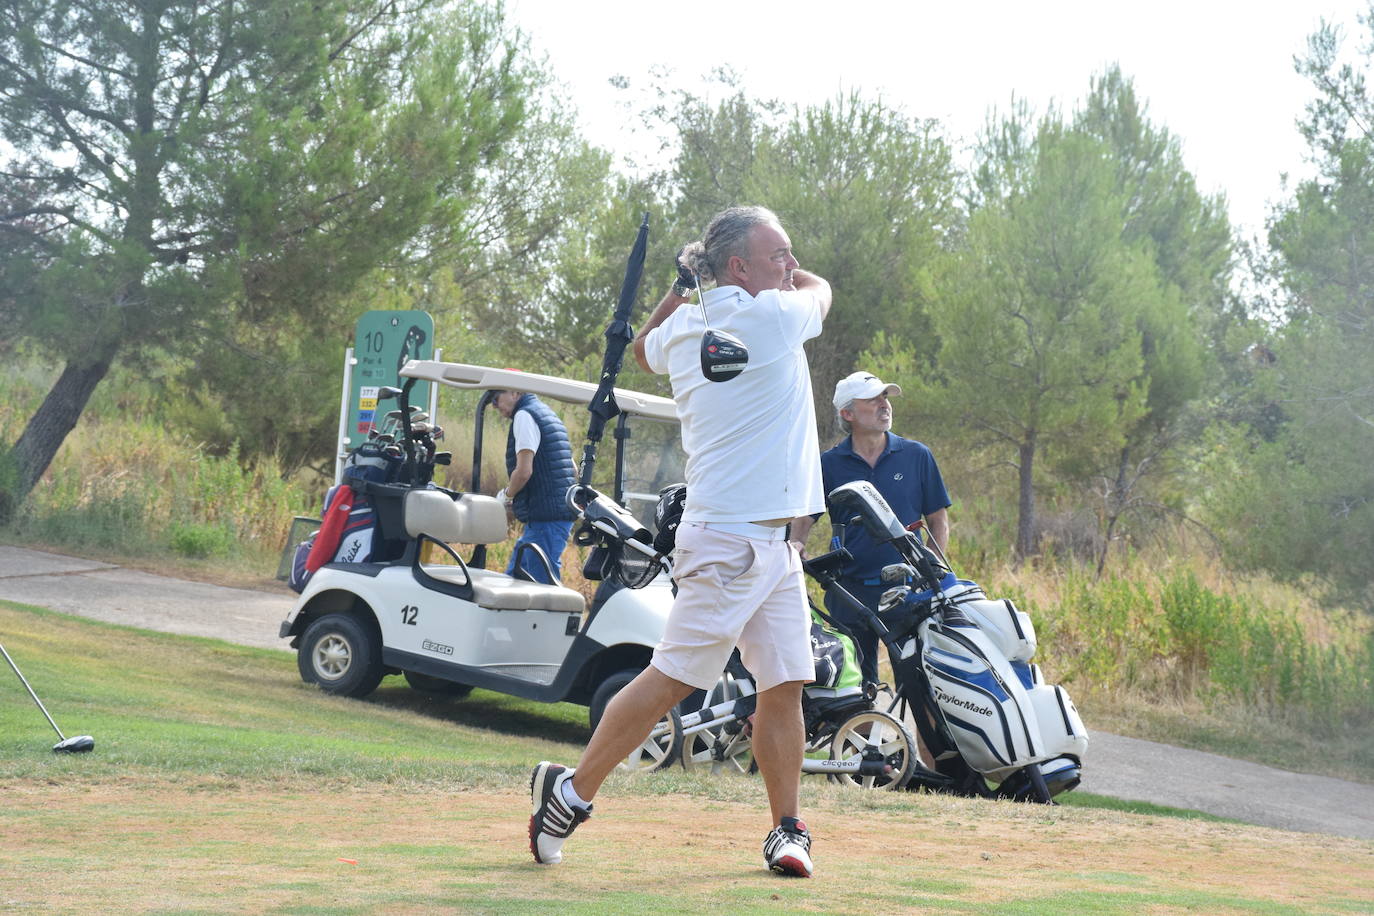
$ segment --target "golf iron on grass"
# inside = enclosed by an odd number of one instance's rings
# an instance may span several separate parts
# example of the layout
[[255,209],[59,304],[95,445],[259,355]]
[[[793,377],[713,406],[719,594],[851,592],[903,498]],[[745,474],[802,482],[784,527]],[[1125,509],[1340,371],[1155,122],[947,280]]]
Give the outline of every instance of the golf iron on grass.
[[93,737],[85,735],[66,738],[61,731],[17,666],[7,651],[0,644],[0,651],[49,723],[57,733],[61,740],[51,748],[56,753],[80,753],[92,751],[95,743]]

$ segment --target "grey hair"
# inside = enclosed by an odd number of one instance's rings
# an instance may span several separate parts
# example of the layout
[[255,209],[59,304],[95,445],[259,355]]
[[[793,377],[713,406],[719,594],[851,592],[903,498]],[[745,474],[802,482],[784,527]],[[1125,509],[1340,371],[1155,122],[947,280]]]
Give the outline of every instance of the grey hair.
[[850,422],[842,417],[840,412],[843,410],[852,410],[853,406],[852,400],[846,404],[836,409],[836,419],[841,431],[847,435],[852,434],[852,426]]
[[712,218],[701,240],[692,242],[685,246],[681,255],[682,263],[697,274],[704,281],[715,281],[725,270],[731,257],[748,255],[747,243],[749,234],[756,225],[781,224],[777,216],[769,209],[759,206],[727,208]]

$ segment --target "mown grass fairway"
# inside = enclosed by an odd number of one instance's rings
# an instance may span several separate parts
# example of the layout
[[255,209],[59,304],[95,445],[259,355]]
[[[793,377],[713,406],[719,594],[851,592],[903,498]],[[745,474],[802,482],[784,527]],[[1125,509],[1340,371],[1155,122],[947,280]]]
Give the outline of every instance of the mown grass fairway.
[[597,816],[570,841],[564,865],[543,869],[529,861],[526,836],[528,768],[543,757],[570,760],[586,736],[585,712],[577,707],[537,707],[482,693],[463,701],[430,699],[390,682],[369,703],[332,699],[300,683],[291,654],[118,628],[0,602],[0,635],[66,734],[93,733],[97,750],[81,757],[57,757],[48,751],[56,737],[8,670],[0,681],[0,910],[119,913],[628,912],[1358,913],[1374,911],[1374,843],[1265,829],[1144,809],[1122,810],[1085,803],[1047,808],[909,794],[859,793],[808,780],[804,799],[816,839],[817,879],[778,880],[762,870],[759,848],[768,818],[759,781],[691,773],[615,777],[597,802]]

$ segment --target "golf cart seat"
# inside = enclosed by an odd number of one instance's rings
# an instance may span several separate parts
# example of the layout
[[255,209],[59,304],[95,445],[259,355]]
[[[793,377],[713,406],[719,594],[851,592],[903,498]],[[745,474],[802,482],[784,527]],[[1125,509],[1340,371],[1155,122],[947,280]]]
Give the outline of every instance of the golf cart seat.
[[[455,500],[440,490],[415,489],[405,494],[404,517],[407,534],[413,538],[423,535],[444,543],[487,544],[503,542],[508,534],[505,507],[496,498],[467,492]],[[465,564],[457,566],[425,564],[422,572],[435,579],[472,590],[472,601],[482,607],[499,610],[546,610],[582,614],[585,610],[585,600],[579,592],[565,587],[514,579],[500,572],[468,568]]]
[[[585,600],[581,594],[569,588],[515,579],[495,571],[471,570],[471,583],[475,603],[484,608],[500,610],[546,610],[582,614],[585,609]],[[449,581],[461,582],[464,571],[456,567],[427,568],[430,575]]]

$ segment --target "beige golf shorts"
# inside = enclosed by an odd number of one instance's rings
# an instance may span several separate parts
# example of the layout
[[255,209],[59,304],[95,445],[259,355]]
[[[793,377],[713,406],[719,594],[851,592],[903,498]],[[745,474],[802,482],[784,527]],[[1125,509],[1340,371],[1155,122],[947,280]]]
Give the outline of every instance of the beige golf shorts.
[[664,675],[706,691],[716,684],[736,644],[759,692],[792,681],[810,682],[815,678],[810,642],[810,618],[800,557],[778,529],[735,523],[684,522],[678,529],[673,572],[678,591],[661,640],[650,662]]

